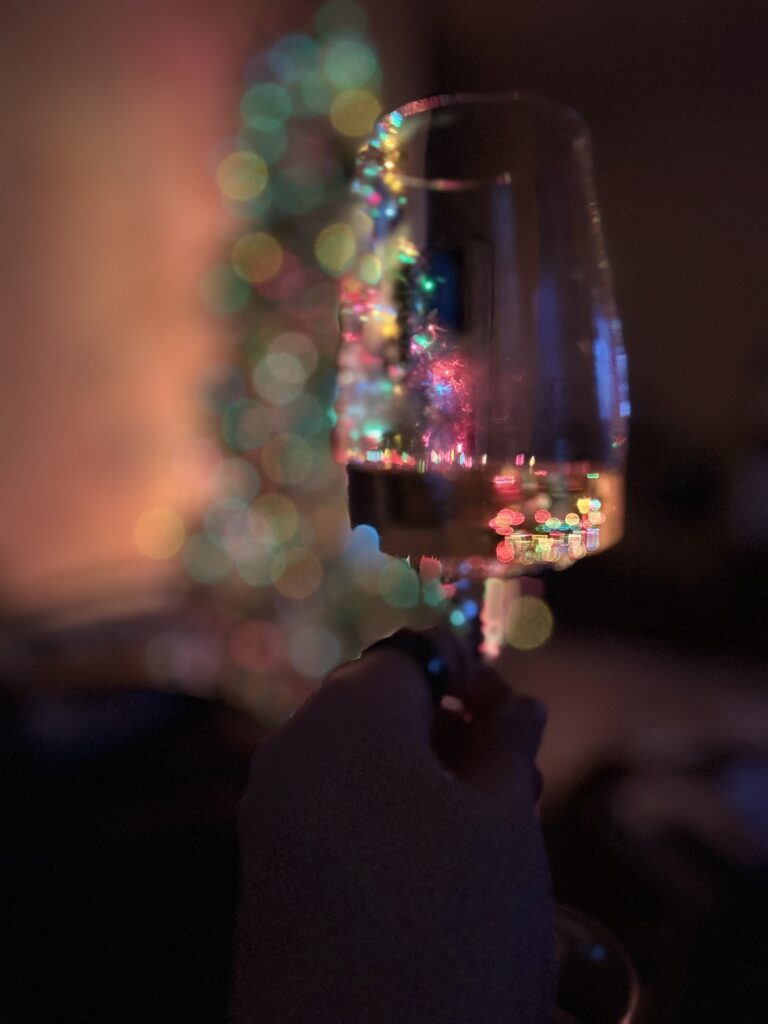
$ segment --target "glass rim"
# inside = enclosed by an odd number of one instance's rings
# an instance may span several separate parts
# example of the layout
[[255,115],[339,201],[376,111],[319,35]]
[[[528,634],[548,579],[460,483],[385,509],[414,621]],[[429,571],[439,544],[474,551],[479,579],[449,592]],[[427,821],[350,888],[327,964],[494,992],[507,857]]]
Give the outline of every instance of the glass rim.
[[[574,129],[574,141],[589,145],[591,139],[589,127],[581,114],[572,107],[528,91],[511,90],[496,92],[460,92],[435,94],[400,105],[377,120],[377,127],[391,122],[397,117],[400,126],[411,118],[434,110],[474,105],[494,105],[535,110],[555,118]],[[426,178],[401,174],[401,181],[408,187],[442,191],[461,191],[491,184],[509,184],[514,178],[509,172],[481,178]]]
[[638,1009],[640,989],[639,977],[634,962],[617,936],[601,922],[568,904],[557,903],[555,917],[556,931],[558,925],[570,923],[600,937],[619,959],[626,970],[629,989],[627,1003],[622,1017],[617,1024],[632,1024]]

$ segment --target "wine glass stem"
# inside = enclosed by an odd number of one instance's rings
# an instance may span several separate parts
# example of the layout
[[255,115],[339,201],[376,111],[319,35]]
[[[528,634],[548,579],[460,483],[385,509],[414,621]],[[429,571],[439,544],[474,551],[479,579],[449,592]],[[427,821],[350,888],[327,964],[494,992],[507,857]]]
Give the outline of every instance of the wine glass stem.
[[465,610],[468,600],[477,610],[476,616],[470,618],[470,641],[477,650],[482,661],[491,664],[496,660],[505,644],[505,627],[513,604],[520,597],[520,580],[515,578],[506,580],[495,578],[482,580],[474,579],[467,579],[454,600],[460,611]]

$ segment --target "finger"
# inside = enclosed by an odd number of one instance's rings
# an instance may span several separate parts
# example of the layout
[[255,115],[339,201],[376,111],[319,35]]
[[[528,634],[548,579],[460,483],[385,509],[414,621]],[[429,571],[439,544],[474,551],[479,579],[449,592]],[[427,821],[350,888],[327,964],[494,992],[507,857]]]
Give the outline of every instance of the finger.
[[503,700],[509,696],[510,688],[501,675],[489,666],[482,666],[468,673],[454,689],[461,693],[461,697],[450,695],[444,697],[436,713],[432,733],[432,742],[438,757],[450,771],[459,774],[468,770],[468,761],[471,756],[471,747],[475,732],[468,727],[476,714],[486,715]]
[[483,669],[481,678],[475,680],[467,701],[472,710],[472,720],[466,723],[465,739],[455,770],[459,778],[499,800],[512,812],[533,811],[540,795],[541,784],[535,760],[546,721],[546,707],[537,700],[514,694],[492,670]]
[[475,666],[468,679],[463,696],[465,707],[472,717],[476,716],[485,717],[492,715],[496,708],[514,694],[513,688],[498,671],[488,664],[480,664]]
[[382,642],[363,652],[361,658],[343,666],[328,677],[315,700],[310,702],[312,713],[316,714],[331,702],[334,706],[334,713],[346,722],[348,729],[359,731],[360,736],[370,738],[373,733],[397,735],[398,743],[416,741],[422,748],[431,750],[430,736],[441,693],[464,694],[478,655],[449,629],[437,628],[418,634],[423,642],[416,641],[412,633],[400,643],[395,641],[401,634],[395,634],[392,645]]
[[432,644],[442,660],[445,668],[445,694],[465,701],[480,663],[480,657],[476,646],[472,645],[467,639],[460,636],[453,630],[443,627],[432,627],[421,634]]
[[417,660],[402,650],[385,646],[366,651],[356,660],[343,665],[332,673],[296,717],[303,717],[302,713],[334,718],[337,732],[342,729],[351,742],[356,736],[362,744],[370,741],[375,736],[390,736],[400,742],[428,746],[430,730],[435,712],[435,703],[425,670]]

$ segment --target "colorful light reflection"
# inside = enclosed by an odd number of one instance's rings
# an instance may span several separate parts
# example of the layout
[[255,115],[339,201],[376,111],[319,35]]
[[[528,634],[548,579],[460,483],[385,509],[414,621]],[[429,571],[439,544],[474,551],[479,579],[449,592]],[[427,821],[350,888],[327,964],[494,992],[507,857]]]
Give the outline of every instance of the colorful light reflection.
[[[367,14],[354,0],[330,0],[302,25],[279,13],[285,24],[248,63],[247,83],[239,104],[242,123],[235,142],[218,155],[215,172],[224,204],[239,226],[232,238],[229,261],[211,268],[201,285],[202,300],[211,314],[228,318],[241,341],[230,362],[213,380],[208,399],[221,448],[207,474],[208,506],[200,524],[185,538],[172,510],[149,510],[137,526],[137,540],[152,558],[178,557],[193,584],[213,588],[212,599],[231,617],[228,693],[270,723],[288,715],[328,670],[422,609],[436,622],[447,599],[439,582],[421,581],[412,568],[379,552],[375,531],[350,530],[342,476],[329,459],[333,356],[339,338],[335,320],[336,280],[357,265],[367,286],[375,287],[383,275],[381,263],[358,249],[360,225],[346,216],[349,173],[361,138],[370,132],[382,106],[377,94],[381,73],[376,50],[366,35]],[[370,313],[395,338],[396,326],[383,307]],[[396,458],[407,465],[405,450]]]

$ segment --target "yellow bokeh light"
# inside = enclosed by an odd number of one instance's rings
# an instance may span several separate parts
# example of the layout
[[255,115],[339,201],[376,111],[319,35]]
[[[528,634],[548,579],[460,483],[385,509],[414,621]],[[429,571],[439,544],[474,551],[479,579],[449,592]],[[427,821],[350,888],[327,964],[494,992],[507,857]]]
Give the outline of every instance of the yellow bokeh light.
[[376,120],[381,111],[381,106],[376,96],[367,90],[351,89],[339,93],[332,102],[329,116],[333,126],[339,133],[349,137],[358,138],[368,135],[372,130]]
[[232,252],[232,264],[236,272],[247,281],[258,283],[268,280],[276,275],[283,264],[283,250],[279,242],[270,235],[263,232],[258,232],[245,235],[235,243]]
[[324,228],[319,234],[315,242],[315,254],[318,262],[325,272],[334,276],[338,276],[347,270],[355,257],[356,249],[356,242],[354,233],[349,225],[342,223],[337,223]]
[[162,560],[174,557],[181,549],[185,542],[186,534],[184,522],[178,514],[171,509],[162,507],[148,510],[140,515],[134,527],[134,538],[138,548],[146,557],[157,560]]
[[222,194],[232,200],[245,201],[255,198],[265,189],[269,175],[267,165],[263,159],[256,154],[245,151],[236,151],[223,159],[218,167],[216,177]]
[[380,282],[382,274],[382,267],[381,260],[372,254],[366,254],[360,261],[358,270],[360,278],[366,283],[370,285],[376,285]]
[[259,498],[253,503],[249,517],[251,531],[256,539],[266,542],[272,541],[278,543],[284,542],[293,536],[297,528],[299,519],[296,506],[289,498],[278,494],[269,494]]
[[514,602],[505,624],[505,635],[509,645],[520,650],[532,650],[546,643],[553,631],[554,621],[550,608],[543,600],[530,596],[523,596]]

